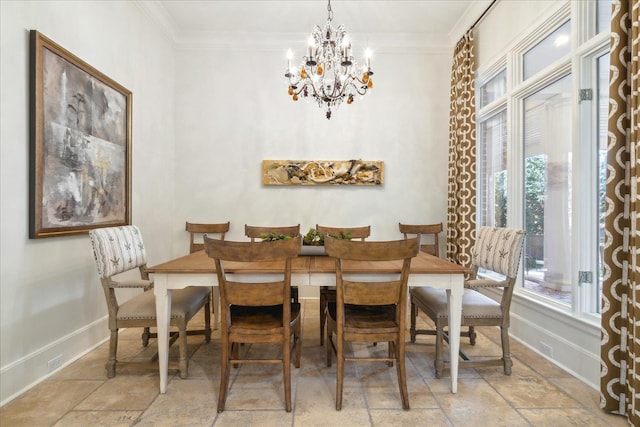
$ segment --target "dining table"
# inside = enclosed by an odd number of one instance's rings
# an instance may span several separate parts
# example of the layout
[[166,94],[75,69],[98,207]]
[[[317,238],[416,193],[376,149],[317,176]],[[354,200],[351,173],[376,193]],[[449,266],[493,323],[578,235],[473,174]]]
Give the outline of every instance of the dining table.
[[[171,294],[173,289],[180,289],[189,286],[199,286],[216,287],[218,283],[214,261],[202,250],[147,268],[148,273],[153,274],[157,316],[158,353],[160,381],[160,393],[166,393],[168,378],[169,323],[171,308]],[[449,345],[450,351],[451,393],[457,393],[458,359],[460,340],[462,297],[464,289],[464,270],[462,266],[420,251],[412,260],[407,286],[429,286],[446,290],[448,299],[449,313]],[[291,285],[300,287],[311,286],[336,286],[336,267],[334,258],[320,255],[301,255],[292,260]],[[385,274],[390,279],[397,277],[402,267],[402,261],[392,261],[377,263],[357,261],[344,261],[343,271],[355,280],[359,277],[363,280],[371,279],[373,275],[380,280],[384,280]],[[269,262],[241,263],[226,261],[224,265],[225,272],[231,279],[260,281],[272,279],[275,275],[281,276],[281,266]],[[214,316],[219,312],[216,306]]]

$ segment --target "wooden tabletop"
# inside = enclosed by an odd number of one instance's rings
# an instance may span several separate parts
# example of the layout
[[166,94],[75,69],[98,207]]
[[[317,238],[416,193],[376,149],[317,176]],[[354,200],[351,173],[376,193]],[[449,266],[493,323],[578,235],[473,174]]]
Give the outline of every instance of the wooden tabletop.
[[[213,259],[209,258],[203,250],[147,268],[149,273],[214,274],[216,271]],[[418,274],[463,274],[463,267],[459,265],[420,251],[417,256],[412,259],[411,273]],[[293,260],[292,273],[298,274],[314,273],[318,274],[335,272],[335,259],[327,256],[299,256]],[[345,271],[352,273],[399,273],[402,265],[402,261],[391,261],[383,263],[377,263],[357,261],[347,261],[344,265]],[[243,263],[227,262],[223,265],[228,273],[262,273],[277,272],[282,270],[282,264],[269,262]]]

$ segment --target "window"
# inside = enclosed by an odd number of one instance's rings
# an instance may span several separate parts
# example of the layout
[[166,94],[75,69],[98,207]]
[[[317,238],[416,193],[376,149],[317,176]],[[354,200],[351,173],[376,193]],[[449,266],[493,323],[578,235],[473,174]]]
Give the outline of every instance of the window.
[[524,253],[525,271],[524,288],[566,304],[571,304],[571,252],[572,170],[571,105],[572,83],[571,76],[566,76],[524,98],[524,226],[527,235]]
[[545,38],[524,54],[523,59],[524,64],[523,71],[523,79],[526,80],[569,53],[571,46],[571,41],[570,37],[571,31],[571,21],[567,21],[566,23]]
[[612,0],[597,0],[596,22],[597,32],[609,31],[611,26],[611,22],[612,4]]
[[487,197],[480,197],[481,225],[488,226],[506,227],[507,211],[507,186],[506,119],[506,109],[480,122],[480,133],[482,141],[478,155],[481,170],[486,172],[479,175],[480,180],[479,184],[481,188],[479,194]]
[[503,70],[485,84],[480,87],[479,94],[479,104],[480,108],[484,107],[503,96],[506,91],[506,70]]
[[603,275],[603,261],[608,100],[609,46],[608,34],[611,0],[597,0],[588,2],[566,2],[552,10],[536,24],[524,30],[502,58],[478,73],[477,149],[478,205],[478,225],[524,228],[527,232],[522,262],[522,274],[514,293],[528,300],[567,312],[573,317],[598,323]]

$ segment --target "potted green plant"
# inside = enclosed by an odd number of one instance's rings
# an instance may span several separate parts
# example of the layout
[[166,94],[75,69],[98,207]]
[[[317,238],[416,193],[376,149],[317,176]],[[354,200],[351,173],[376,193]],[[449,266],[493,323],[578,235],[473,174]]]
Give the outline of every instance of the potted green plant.
[[[308,232],[303,237],[300,255],[324,255],[324,235],[320,234],[315,228],[310,228]],[[341,231],[334,235],[329,235],[332,237],[337,239],[352,240],[352,231],[349,230],[345,232]]]
[[259,237],[264,241],[287,240],[289,240],[293,237],[286,235],[278,234],[274,232],[272,232],[268,234],[261,234]]
[[303,238],[303,245],[312,246],[323,246],[324,244],[324,236],[320,235],[315,228],[310,228],[309,230]]

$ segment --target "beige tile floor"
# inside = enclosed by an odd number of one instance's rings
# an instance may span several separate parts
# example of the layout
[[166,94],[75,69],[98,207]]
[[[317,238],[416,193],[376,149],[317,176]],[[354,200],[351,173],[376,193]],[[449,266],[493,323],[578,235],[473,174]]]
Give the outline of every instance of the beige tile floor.
[[[402,411],[397,385],[396,371],[382,363],[346,364],[343,409],[335,412],[335,365],[326,368],[324,349],[319,346],[318,300],[304,300],[303,305],[303,348],[301,369],[292,369],[293,412],[284,412],[281,368],[277,365],[244,365],[232,372],[231,386],[224,413],[216,414],[216,406],[220,375],[219,340],[206,344],[201,336],[189,337],[190,366],[188,379],[181,379],[174,370],[170,372],[167,394],[159,394],[157,365],[145,368],[133,365],[119,367],[115,378],[106,380],[104,368],[108,345],[104,344],[0,409],[0,426],[331,426],[567,426],[627,426],[626,418],[602,413],[598,407],[599,393],[517,342],[512,341],[513,375],[505,376],[500,368],[461,369],[457,394],[450,394],[450,378],[435,379],[433,368],[434,345],[432,336],[419,336],[417,344],[409,344],[407,350],[407,375],[411,411]],[[146,361],[155,351],[155,340],[146,350],[140,345],[139,330],[128,330],[120,334],[119,361]],[[464,338],[461,345],[471,356],[500,354],[498,329],[482,328],[474,348]],[[359,354],[386,350],[386,344],[376,346],[358,345],[352,349]],[[256,354],[271,350],[260,346],[247,346],[246,351]],[[171,349],[171,357],[177,357],[177,346]],[[193,319],[201,324],[203,318]]]

